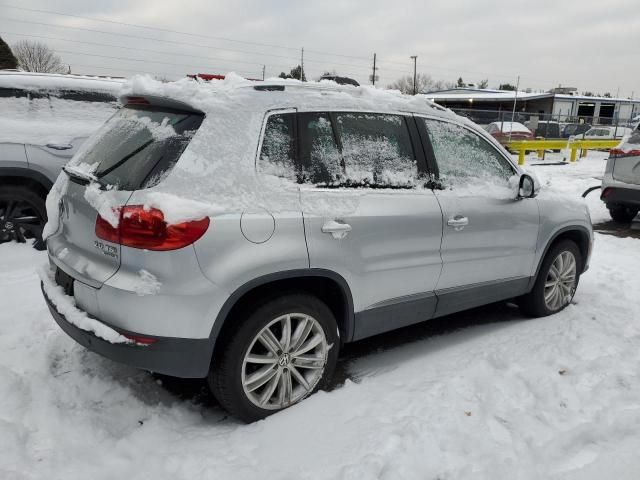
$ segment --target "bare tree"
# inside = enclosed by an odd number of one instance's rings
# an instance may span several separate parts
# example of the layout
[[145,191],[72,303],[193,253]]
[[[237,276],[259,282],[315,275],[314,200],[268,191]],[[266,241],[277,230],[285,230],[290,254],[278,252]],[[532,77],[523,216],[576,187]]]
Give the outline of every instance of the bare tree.
[[[416,91],[419,93],[425,93],[452,88],[456,85],[452,82],[447,82],[440,80],[434,80],[430,75],[426,74],[418,73],[416,77]],[[408,75],[397,80],[388,86],[387,88],[392,89],[399,90],[403,93],[408,94],[413,94],[413,75]]]
[[22,69],[29,72],[52,73],[63,73],[65,69],[59,56],[44,43],[26,40],[15,43],[12,49],[15,56],[18,61],[18,66]]
[[478,83],[477,88],[482,89],[487,89],[489,85],[489,80],[487,79],[483,79]]

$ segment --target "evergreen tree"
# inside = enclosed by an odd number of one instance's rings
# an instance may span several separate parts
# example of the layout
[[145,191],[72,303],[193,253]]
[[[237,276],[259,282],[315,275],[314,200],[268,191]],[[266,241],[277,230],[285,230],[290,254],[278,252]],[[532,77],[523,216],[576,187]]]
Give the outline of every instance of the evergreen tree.
[[0,37],[0,69],[13,69],[17,68],[17,60],[13,54],[8,44]]

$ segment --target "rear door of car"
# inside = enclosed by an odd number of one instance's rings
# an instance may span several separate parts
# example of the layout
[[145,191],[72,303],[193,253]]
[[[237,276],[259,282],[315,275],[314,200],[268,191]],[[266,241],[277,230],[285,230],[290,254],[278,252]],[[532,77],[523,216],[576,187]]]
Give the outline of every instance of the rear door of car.
[[443,269],[436,288],[438,299],[438,316],[522,293],[532,273],[539,227],[539,211],[536,199],[516,200],[516,188],[509,186],[509,179],[517,173],[516,169],[494,145],[478,133],[468,127],[440,119],[420,117],[417,122],[429,148],[428,157],[433,162],[441,188],[435,191],[444,215],[443,237],[441,250]]
[[336,272],[346,280],[351,290],[356,316],[354,340],[430,318],[435,308],[434,290],[441,270],[440,245],[442,233],[442,213],[434,193],[420,176],[426,173],[426,164],[413,117],[409,115],[335,111],[298,113],[298,126],[301,196],[310,267]]

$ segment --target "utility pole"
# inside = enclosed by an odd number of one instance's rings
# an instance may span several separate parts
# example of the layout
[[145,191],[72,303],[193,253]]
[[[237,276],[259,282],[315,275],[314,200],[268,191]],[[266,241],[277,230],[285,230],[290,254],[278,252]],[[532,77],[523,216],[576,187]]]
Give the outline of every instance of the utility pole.
[[513,124],[515,116],[516,105],[518,96],[519,86],[520,76],[518,76],[517,79],[516,89],[515,91],[513,108],[512,113],[512,117],[511,121],[512,123],[509,130],[509,143],[511,140],[512,132],[513,128]]
[[373,68],[371,80],[372,81],[372,85],[375,86],[376,78],[376,69],[377,71],[376,62],[376,53],[374,53],[373,56]]
[[262,72],[262,79],[264,82],[265,78],[265,75],[266,65],[263,65]]
[[414,55],[409,57],[414,60],[414,66],[413,85],[413,95],[417,95],[417,57],[418,56]]
[[301,53],[301,62],[300,64],[301,68],[300,81],[303,81],[304,75],[304,49],[302,46]]

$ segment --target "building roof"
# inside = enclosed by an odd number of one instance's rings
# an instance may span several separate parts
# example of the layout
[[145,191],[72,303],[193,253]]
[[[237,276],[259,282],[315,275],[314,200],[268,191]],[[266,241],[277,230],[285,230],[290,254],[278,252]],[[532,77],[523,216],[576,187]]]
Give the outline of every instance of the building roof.
[[[458,101],[489,102],[514,100],[516,93],[515,91],[486,89],[464,88],[453,89],[431,92],[423,95],[435,101],[439,100],[448,101]],[[614,98],[551,93],[547,92],[532,92],[518,91],[517,96],[518,100],[531,100],[545,98],[552,98],[572,100],[583,100],[628,103],[640,103],[640,99]]]

